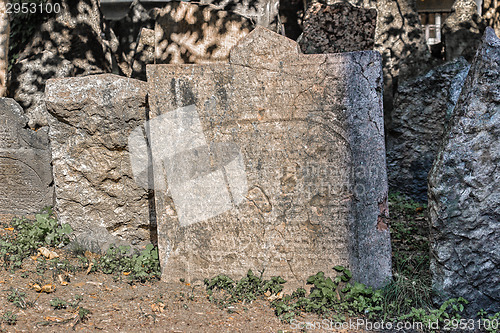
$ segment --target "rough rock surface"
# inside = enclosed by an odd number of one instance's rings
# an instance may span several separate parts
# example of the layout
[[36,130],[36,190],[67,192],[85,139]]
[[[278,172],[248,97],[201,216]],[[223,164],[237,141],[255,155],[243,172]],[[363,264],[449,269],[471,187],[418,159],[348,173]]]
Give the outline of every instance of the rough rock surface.
[[472,65],[450,123],[450,131],[446,136],[441,149],[429,175],[429,211],[431,223],[431,268],[433,275],[433,286],[442,293],[443,298],[463,296],[472,303],[468,307],[468,315],[475,316],[478,310],[482,308],[491,313],[500,312],[500,173],[498,169],[500,162],[500,65],[500,40],[495,35],[493,29],[487,28],[483,40]]
[[155,60],[155,32],[151,29],[143,28],[140,33],[138,39],[137,46],[132,59],[131,77],[142,80],[146,81],[146,64],[153,64]]
[[247,1],[225,0],[200,0],[199,4],[210,4],[225,11],[230,11],[250,19],[256,24],[277,32],[281,31],[280,30],[279,18],[280,0],[251,0]]
[[484,31],[485,26],[483,21],[477,12],[477,6],[475,0],[456,0],[452,8],[452,12],[445,21],[442,28],[443,39],[445,47],[446,60],[451,60],[461,56],[465,57],[468,61],[472,60],[481,41],[481,37]]
[[45,51],[41,53],[23,60],[15,64],[12,69],[10,87],[14,93],[13,98],[23,107],[24,111],[28,118],[28,124],[30,128],[36,128],[48,125],[47,118],[47,111],[45,106],[44,95],[45,83],[48,78],[55,78],[70,77],[74,75],[75,69],[71,62],[53,54],[51,51]]
[[[349,0],[348,2],[355,6],[359,6],[365,8],[375,8],[377,13],[374,49],[382,54],[384,78],[384,108],[386,120],[391,118],[390,114],[393,108],[393,98],[399,84],[425,73],[433,67],[433,63],[431,60],[431,55],[426,43],[424,34],[416,8],[416,0]],[[328,3],[345,2],[342,0],[333,0]]]
[[[154,29],[154,19],[149,14],[149,13],[138,0],[134,0],[130,7],[126,16],[119,20],[114,20],[108,21],[109,25],[117,37],[119,44],[117,51],[118,60],[118,65],[124,74],[130,77],[133,71],[132,66],[136,49],[140,40],[139,35],[142,29]],[[145,68],[142,74],[145,78]]]
[[413,199],[422,202],[427,202],[427,176],[439,149],[446,128],[460,93],[469,68],[467,61],[463,58],[458,59],[435,68],[423,76],[414,79],[399,86],[395,99],[395,108],[392,114],[391,128],[387,134],[387,162],[389,185],[391,189],[410,195]]
[[207,5],[200,5],[183,2],[170,2],[163,8],[156,11],[155,16],[156,23],[155,28],[155,58],[157,64],[166,63],[170,64],[191,63],[206,63],[227,60],[231,49],[239,40],[253,29],[253,25],[250,20],[238,14],[231,12],[217,9],[213,6]]
[[299,43],[303,52],[307,54],[322,53],[332,53],[373,50],[374,44],[376,21],[377,13],[375,9],[368,9],[356,7],[347,2],[345,3],[336,3],[330,6],[318,3],[311,5],[307,11],[303,23],[304,31],[301,39]]
[[[152,151],[155,187],[168,183],[168,190],[155,190],[155,197],[158,225],[158,241],[164,280],[176,281],[181,277],[191,281],[222,273],[241,278],[249,268],[256,272],[264,272],[265,277],[280,275],[293,283],[304,283],[307,277],[320,271],[331,272],[334,265],[350,266],[356,280],[379,288],[391,277],[391,249],[387,223],[387,185],[383,128],[381,59],[378,53],[371,51],[324,55],[302,55],[295,42],[261,27],[257,27],[231,51],[229,63],[190,65],[147,65],[151,114],[149,135]],[[206,217],[206,209],[215,210],[222,207],[221,213]],[[191,204],[198,200],[199,206]]]
[[397,86],[405,81],[422,74],[426,72],[432,67],[430,51],[428,50],[424,35],[418,14],[416,10],[415,0],[380,0],[375,2],[378,13],[375,42],[375,49],[382,53],[384,74],[384,108],[389,112],[392,108],[392,100],[394,92],[397,90]]
[[52,206],[54,202],[54,192],[51,167],[50,162],[51,158],[47,133],[44,129],[36,132],[26,128],[27,119],[23,114],[22,108],[12,98],[0,98],[0,215],[0,219],[8,218],[14,215],[18,216],[37,212],[46,206]]
[[110,74],[106,74],[77,78],[53,79],[47,82],[45,97],[48,111],[53,117],[49,117],[53,168],[56,191],[56,208],[60,221],[71,225],[75,231],[78,240],[84,247],[102,251],[112,243],[125,243],[135,245],[151,241],[150,229],[154,228],[150,220],[148,191],[141,188],[133,181],[127,145],[129,132],[146,119],[146,83]]

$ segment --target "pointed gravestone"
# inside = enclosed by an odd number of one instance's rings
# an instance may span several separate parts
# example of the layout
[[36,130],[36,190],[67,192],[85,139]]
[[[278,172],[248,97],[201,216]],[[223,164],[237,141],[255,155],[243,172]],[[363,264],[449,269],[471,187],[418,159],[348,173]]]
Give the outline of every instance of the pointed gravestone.
[[491,28],[487,28],[480,47],[477,52],[450,122],[450,130],[434,163],[429,175],[429,212],[431,223],[431,268],[433,275],[433,286],[438,291],[439,301],[454,297],[463,297],[470,301],[468,308],[468,316],[474,316],[481,308],[490,313],[500,312],[500,174],[498,168],[500,161],[500,61],[500,41]]
[[[295,42],[258,26],[232,49],[229,62],[203,65],[147,65],[151,116],[146,128],[148,142],[151,146],[158,227],[158,235],[163,281],[178,281],[180,277],[192,281],[223,273],[240,278],[250,269],[267,277],[279,275],[290,281],[304,283],[307,277],[320,271],[331,274],[335,265],[350,266],[356,280],[379,287],[391,276],[391,251],[387,219],[387,187],[382,110],[382,76],[380,55],[373,51],[320,55],[301,55]],[[136,175],[148,166],[146,157],[140,153],[148,147],[137,130]]]

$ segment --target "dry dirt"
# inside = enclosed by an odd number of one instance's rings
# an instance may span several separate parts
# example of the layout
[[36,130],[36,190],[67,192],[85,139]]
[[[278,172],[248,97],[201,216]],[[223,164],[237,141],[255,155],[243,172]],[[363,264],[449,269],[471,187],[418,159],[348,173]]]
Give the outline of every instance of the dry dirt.
[[[62,285],[57,273],[50,269],[37,273],[35,261],[30,258],[24,260],[23,269],[13,272],[0,268],[0,315],[4,316],[9,310],[17,316],[16,325],[9,325],[3,321],[0,327],[2,332],[62,332],[69,331],[100,332],[263,332],[302,332],[297,327],[281,322],[275,315],[267,300],[261,299],[248,304],[236,304],[232,309],[221,309],[215,304],[209,302],[203,285],[192,286],[186,283],[166,283],[156,280],[145,283],[130,284],[124,275],[119,279],[108,274],[80,271],[75,273],[63,272],[65,280],[69,280],[66,285]],[[71,303],[80,298],[80,303],[74,307],[70,305],[65,309],[55,309],[50,305],[50,301],[57,298]],[[24,295],[21,308],[8,300],[8,296],[12,294],[13,288]],[[36,283],[40,286],[51,285],[56,288],[52,293],[37,292],[33,287]],[[79,311],[81,308],[91,310],[86,319],[80,320]],[[297,319],[301,321],[321,321],[319,317],[310,316]],[[339,330],[335,332],[352,332],[352,330]],[[310,332],[318,332],[322,330],[306,330]]]

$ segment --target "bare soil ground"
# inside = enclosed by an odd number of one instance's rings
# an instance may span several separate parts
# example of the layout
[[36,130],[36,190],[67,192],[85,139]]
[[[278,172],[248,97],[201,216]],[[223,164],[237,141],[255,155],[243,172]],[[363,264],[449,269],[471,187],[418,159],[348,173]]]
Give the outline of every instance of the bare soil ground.
[[[152,280],[145,283],[130,282],[126,273],[107,274],[89,270],[87,265],[92,259],[96,259],[97,255],[85,251],[86,263],[73,252],[55,249],[59,257],[59,264],[55,265],[41,255],[25,258],[22,262],[22,267],[13,271],[0,266],[0,332],[69,332],[73,331],[96,332],[286,332],[364,332],[367,331],[350,327],[346,329],[318,328],[324,319],[307,313],[297,317],[294,323],[283,323],[275,314],[269,300],[262,298],[246,304],[236,303],[229,307],[220,308],[209,300],[204,284],[190,285],[180,281],[176,283],[165,283],[158,280]],[[427,265],[413,267],[411,259],[402,261],[398,258],[412,256],[427,248],[426,242],[427,234],[414,231],[427,225],[421,208],[406,207],[404,212],[412,212],[410,217],[395,210],[392,217],[393,249],[399,254],[393,258],[395,266],[404,261],[404,266],[411,271],[426,269]],[[316,323],[316,328],[300,329],[298,323]],[[8,235],[14,228],[0,228],[0,236]],[[401,330],[397,332],[415,332],[411,330]]]
[[[0,327],[2,332],[62,332],[69,331],[100,332],[262,332],[301,332],[298,326],[280,322],[269,305],[269,301],[262,299],[254,301],[250,304],[236,304],[233,308],[223,309],[208,301],[205,287],[201,285],[194,286],[184,283],[166,283],[156,280],[145,283],[130,284],[124,279],[117,279],[110,275],[95,272],[88,274],[84,271],[74,273],[66,272],[63,281],[68,283],[62,286],[60,278],[49,269],[42,273],[36,272],[35,261],[28,259],[22,270],[13,273],[0,269],[0,305],[3,316],[10,311],[17,316],[15,324],[11,326],[3,320]],[[55,291],[49,293],[35,291],[34,284],[55,286]],[[56,309],[49,303],[55,299],[60,299],[69,303],[65,309]],[[296,319],[302,322],[322,322],[317,316],[309,316]],[[14,290],[23,297],[12,302],[8,299]],[[82,309],[91,311],[83,316],[80,315]],[[353,332],[353,330],[335,330],[335,332]],[[319,332],[323,330],[308,330],[308,332]]]

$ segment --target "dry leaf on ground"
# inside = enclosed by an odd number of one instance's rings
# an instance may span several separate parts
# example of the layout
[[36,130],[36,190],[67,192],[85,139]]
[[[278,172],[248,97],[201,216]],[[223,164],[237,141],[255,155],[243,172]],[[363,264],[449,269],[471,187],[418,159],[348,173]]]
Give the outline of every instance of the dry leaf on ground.
[[30,286],[36,291],[39,292],[51,293],[55,291],[56,289],[57,288],[53,285],[52,284],[48,284],[41,286],[38,284],[34,284]]
[[42,247],[38,249],[39,254],[40,254],[49,259],[50,260],[59,257],[59,255],[55,252],[50,250],[45,247]]

